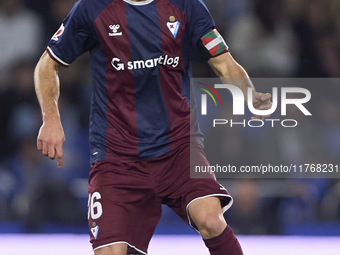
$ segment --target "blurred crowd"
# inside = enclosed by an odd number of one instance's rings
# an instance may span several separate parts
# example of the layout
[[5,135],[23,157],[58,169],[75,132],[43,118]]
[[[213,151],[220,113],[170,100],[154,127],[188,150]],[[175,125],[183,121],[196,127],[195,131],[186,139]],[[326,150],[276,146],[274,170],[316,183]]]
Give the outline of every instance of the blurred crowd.
[[[61,93],[60,108],[66,139],[64,147],[64,168],[58,169],[55,162],[43,157],[36,149],[36,137],[41,124],[41,112],[34,92],[33,75],[35,65],[50,39],[74,4],[75,0],[0,0],[0,204],[0,222],[9,221],[19,221],[26,225],[28,232],[40,231],[41,222],[54,222],[60,224],[74,224],[86,222],[86,190],[82,194],[77,181],[88,177],[89,169],[88,120],[91,87],[88,55],[82,56],[69,67],[60,69]],[[340,1],[336,0],[204,0],[214,17],[217,28],[225,39],[233,56],[248,72],[251,77],[295,78],[340,78]],[[242,162],[250,164],[263,158],[274,157],[277,162],[316,162],[324,160],[337,160],[340,149],[340,106],[337,97],[340,91],[336,87],[331,89],[325,88],[321,85],[312,89],[320,96],[313,106],[318,114],[310,123],[311,129],[305,130],[264,133],[241,132],[234,129],[224,138],[230,142],[223,148],[230,162]],[[295,197],[288,199],[266,196],[255,196],[262,180],[235,180],[233,184],[237,202],[231,212],[238,233],[263,234],[282,234],[281,223],[325,220],[323,214],[314,208],[321,208],[324,199],[337,185],[336,180],[322,180],[302,180],[297,186],[306,185],[306,193],[310,188],[314,194],[312,207],[301,192]],[[211,71],[198,55],[194,54],[193,72],[195,76],[214,77]],[[253,145],[260,141],[264,147],[274,148],[271,154],[262,153]],[[339,216],[333,214],[326,219],[340,220]],[[310,137],[319,137],[312,145]]]

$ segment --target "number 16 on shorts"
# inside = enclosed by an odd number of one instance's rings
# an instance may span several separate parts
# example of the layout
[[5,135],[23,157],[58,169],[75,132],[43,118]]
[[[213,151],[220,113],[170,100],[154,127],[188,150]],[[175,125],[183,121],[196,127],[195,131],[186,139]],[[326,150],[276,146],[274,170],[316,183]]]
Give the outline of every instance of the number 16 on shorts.
[[101,194],[98,192],[94,192],[93,194],[89,194],[88,203],[88,219],[90,219],[90,217],[94,220],[100,218],[103,212],[102,205],[99,201],[101,198]]

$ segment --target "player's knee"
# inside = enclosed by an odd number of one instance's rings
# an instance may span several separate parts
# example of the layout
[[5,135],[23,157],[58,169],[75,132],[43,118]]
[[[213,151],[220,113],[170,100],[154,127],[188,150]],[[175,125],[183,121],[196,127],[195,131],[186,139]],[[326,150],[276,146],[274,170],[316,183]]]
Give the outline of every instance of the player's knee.
[[126,255],[127,253],[127,245],[125,244],[115,244],[113,245],[101,248],[97,250],[94,251],[95,255]]
[[222,215],[218,213],[209,213],[204,215],[196,224],[203,238],[206,239],[215,237],[221,234],[226,227],[226,223]]

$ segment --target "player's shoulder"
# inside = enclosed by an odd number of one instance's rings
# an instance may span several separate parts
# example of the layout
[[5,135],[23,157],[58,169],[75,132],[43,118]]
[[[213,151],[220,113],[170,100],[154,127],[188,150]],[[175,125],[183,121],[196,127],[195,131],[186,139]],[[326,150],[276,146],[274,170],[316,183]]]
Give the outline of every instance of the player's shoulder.
[[75,7],[81,10],[86,11],[94,11],[94,12],[98,9],[100,9],[107,6],[115,0],[79,0],[75,3]]
[[184,6],[188,7],[190,6],[194,6],[200,3],[204,3],[203,2],[202,0],[167,0],[170,2],[180,5],[184,7]]
[[74,4],[78,5],[77,4],[83,7],[93,7],[97,5],[107,5],[113,2],[115,0],[79,0]]
[[184,5],[195,5],[199,3],[203,3],[205,1],[201,0],[169,0],[167,1],[174,2]]
[[74,15],[78,16],[82,16],[84,19],[93,21],[103,9],[104,9],[114,1],[118,1],[116,0],[78,0],[75,4],[72,11],[73,11]]
[[164,0],[170,2],[177,7],[183,11],[184,13],[189,14],[193,12],[198,5],[204,5],[203,1],[201,0]]

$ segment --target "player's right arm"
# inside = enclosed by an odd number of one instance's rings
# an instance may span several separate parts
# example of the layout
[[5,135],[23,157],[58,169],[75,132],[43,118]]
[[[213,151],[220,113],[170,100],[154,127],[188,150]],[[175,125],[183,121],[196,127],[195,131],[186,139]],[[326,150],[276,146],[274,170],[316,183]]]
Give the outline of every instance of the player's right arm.
[[58,106],[58,101],[60,92],[58,70],[60,65],[52,59],[46,51],[41,57],[35,69],[34,76],[35,91],[41,108],[43,124],[40,129],[37,139],[37,147],[44,155],[53,159],[57,158],[57,166],[62,168],[63,162],[63,151],[62,147],[65,140],[65,136],[61,122]]
[[51,39],[46,50],[40,59],[36,67],[34,77],[36,93],[41,107],[43,123],[40,129],[37,140],[37,147],[44,155],[48,156],[52,159],[57,158],[57,163],[58,167],[62,167],[63,163],[63,151],[62,147],[65,140],[65,136],[61,122],[58,106],[59,93],[59,84],[58,69],[62,66],[69,66],[75,59],[95,46],[97,42],[95,37],[93,23],[93,17],[97,17],[92,12],[97,1],[86,0],[76,2],[58,30]]

